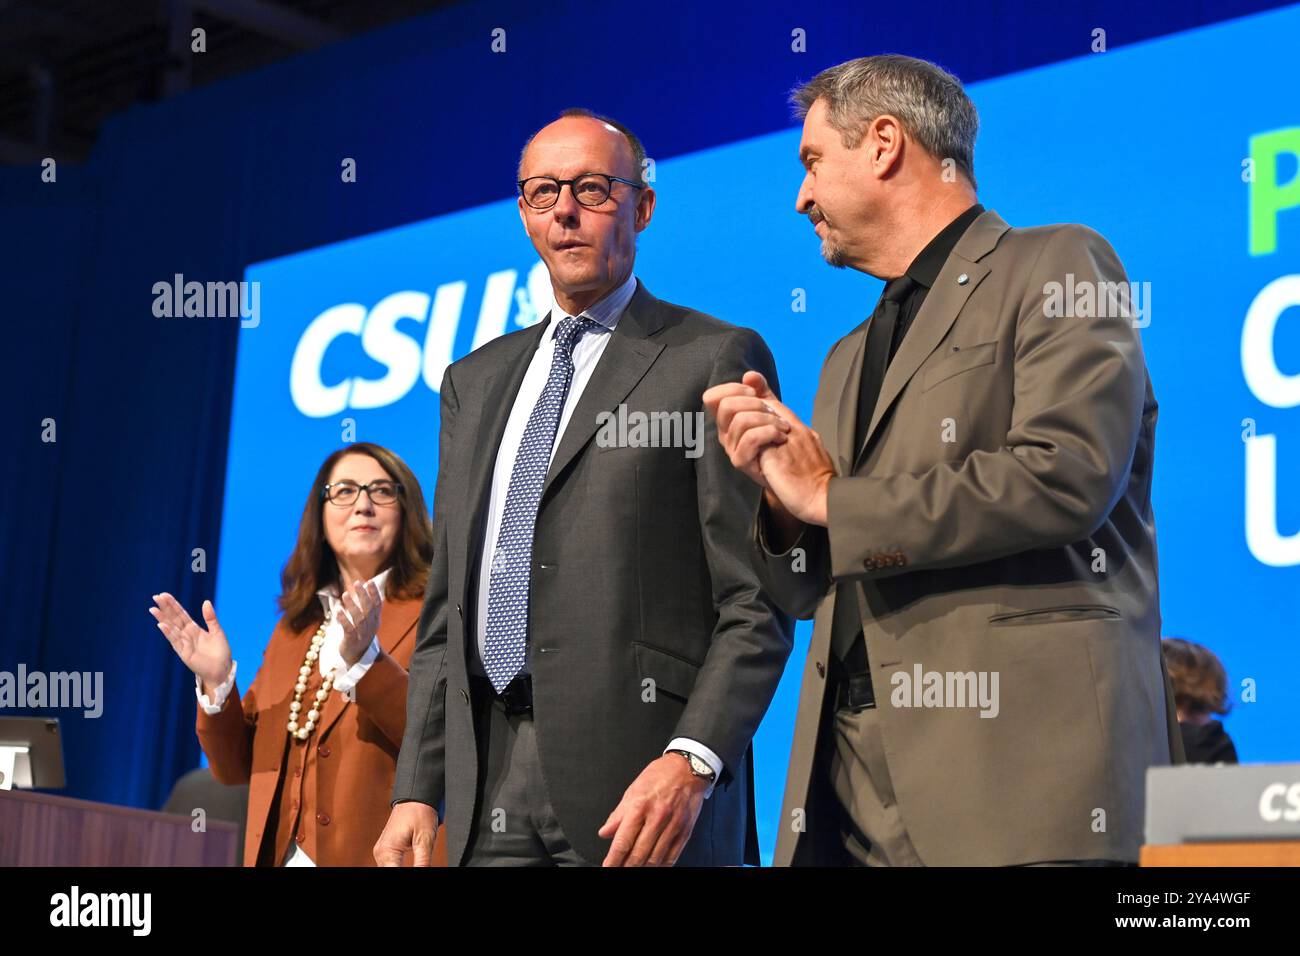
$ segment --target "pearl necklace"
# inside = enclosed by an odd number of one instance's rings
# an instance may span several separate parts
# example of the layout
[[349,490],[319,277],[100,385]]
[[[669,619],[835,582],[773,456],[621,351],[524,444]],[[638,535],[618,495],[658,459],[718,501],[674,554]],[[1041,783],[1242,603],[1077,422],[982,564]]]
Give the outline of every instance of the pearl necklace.
[[295,697],[290,706],[290,716],[287,726],[290,735],[304,741],[312,732],[320,715],[320,709],[327,698],[335,677],[337,668],[332,669],[324,678],[320,688],[316,692],[311,708],[307,713],[305,722],[300,726],[298,720],[302,707],[302,698],[307,688],[306,683],[319,656],[320,649],[324,641],[326,622],[322,623],[313,636],[303,664],[300,668],[298,679],[295,685]]

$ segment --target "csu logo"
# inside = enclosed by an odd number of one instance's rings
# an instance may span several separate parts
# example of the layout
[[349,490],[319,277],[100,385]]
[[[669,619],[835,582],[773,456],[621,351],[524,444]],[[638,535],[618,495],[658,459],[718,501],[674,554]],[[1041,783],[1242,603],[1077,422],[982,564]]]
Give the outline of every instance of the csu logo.
[[[438,392],[444,371],[450,365],[468,282],[454,281],[438,286],[434,295],[412,290],[393,292],[367,309],[362,303],[346,302],[325,309],[308,324],[295,348],[290,369],[290,395],[295,406],[305,417],[320,418],[338,414],[347,409],[368,409],[386,406],[403,399],[421,379],[431,392]],[[553,295],[544,263],[538,262],[530,269],[524,286],[515,288],[519,270],[509,269],[492,273],[487,278],[471,350],[505,333],[512,303],[515,308],[514,325],[521,328],[533,325],[552,308]],[[378,380],[349,375],[336,384],[327,385],[321,379],[321,366],[328,348],[342,336],[358,336],[363,352],[388,370]],[[412,320],[428,326],[422,343],[397,328],[398,321]]]

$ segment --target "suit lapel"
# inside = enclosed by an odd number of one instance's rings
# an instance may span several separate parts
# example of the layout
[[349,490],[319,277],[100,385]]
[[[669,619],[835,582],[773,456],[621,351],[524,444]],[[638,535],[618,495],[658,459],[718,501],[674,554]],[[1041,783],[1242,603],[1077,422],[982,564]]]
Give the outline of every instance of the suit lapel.
[[[948,333],[972,293],[989,273],[989,268],[979,262],[996,244],[1009,227],[995,212],[987,211],[980,215],[961,237],[945,263],[895,356],[889,364],[873,414],[862,445],[855,452],[850,473],[854,473],[860,465],[884,417],[905,386]],[[856,378],[850,379],[845,391],[852,421],[840,440],[851,446],[856,421],[857,398],[861,380],[862,357],[858,355],[854,366],[857,370]],[[861,336],[860,351],[865,350],[865,330]]]
[[[421,604],[418,600],[390,602],[386,600],[382,609],[377,637],[383,651],[391,656],[394,649],[412,632],[419,615]],[[341,693],[331,691],[324,704],[318,724],[317,738],[323,740],[351,702]]]
[[[865,344],[870,323],[869,319],[846,337],[840,348],[836,349],[835,358],[841,362],[841,368],[835,375],[843,379],[836,420],[834,453],[837,459],[838,474],[849,475],[854,455],[853,442],[856,426],[859,392],[861,385],[862,369],[865,358]],[[842,366],[847,359],[847,367]],[[834,377],[827,381],[836,381]]]
[[648,338],[662,327],[659,303],[638,280],[637,290],[617,324],[570,417],[556,448],[542,491],[543,500],[554,480],[580,452],[599,429],[598,414],[605,411],[614,411],[645,374],[664,347]]

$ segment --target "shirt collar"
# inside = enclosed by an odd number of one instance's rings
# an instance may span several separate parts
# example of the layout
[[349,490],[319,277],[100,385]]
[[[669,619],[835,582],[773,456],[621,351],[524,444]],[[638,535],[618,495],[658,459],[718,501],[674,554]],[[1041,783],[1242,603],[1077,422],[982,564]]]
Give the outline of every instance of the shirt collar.
[[[340,596],[337,585],[332,584],[317,591],[317,596],[321,599],[323,607],[328,617],[331,607],[331,600],[338,600]],[[391,567],[379,573],[367,582],[375,584],[382,600],[387,579],[392,569]]]
[[[637,279],[630,272],[628,278],[619,286],[581,313],[589,317],[612,332],[615,328],[619,319],[634,295],[637,287]],[[552,339],[559,322],[570,316],[557,302],[553,306],[550,313],[553,320],[548,327],[547,336]]]
[[977,203],[969,208],[938,233],[916,257],[906,271],[907,276],[928,289],[933,287],[944,264],[951,254],[957,243],[966,230],[984,211],[984,207]]

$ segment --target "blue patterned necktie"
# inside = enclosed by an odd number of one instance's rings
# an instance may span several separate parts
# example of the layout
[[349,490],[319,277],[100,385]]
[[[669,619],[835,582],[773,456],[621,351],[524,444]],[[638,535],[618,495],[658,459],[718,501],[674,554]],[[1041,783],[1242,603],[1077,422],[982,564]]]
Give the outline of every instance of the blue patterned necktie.
[[523,669],[528,632],[529,592],[535,521],[559,423],[574,372],[572,353],[577,340],[585,332],[607,332],[606,328],[586,316],[568,317],[561,320],[554,336],[554,350],[549,375],[542,392],[529,417],[512,469],[502,520],[492,558],[483,667],[494,688],[499,692]]

